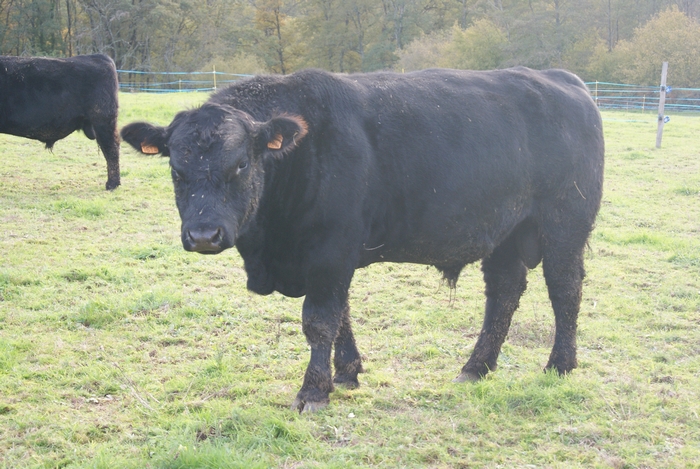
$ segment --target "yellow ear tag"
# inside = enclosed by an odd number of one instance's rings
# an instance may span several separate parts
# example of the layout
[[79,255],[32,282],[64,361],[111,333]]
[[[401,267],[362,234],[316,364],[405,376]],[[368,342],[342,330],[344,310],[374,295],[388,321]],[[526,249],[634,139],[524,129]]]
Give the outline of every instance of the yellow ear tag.
[[160,151],[157,146],[153,145],[149,145],[146,143],[142,143],[141,146],[141,152],[146,154],[149,155],[155,155],[156,153],[160,153]]
[[283,136],[280,134],[276,134],[273,138],[272,140],[267,143],[267,147],[270,149],[278,150],[282,148]]

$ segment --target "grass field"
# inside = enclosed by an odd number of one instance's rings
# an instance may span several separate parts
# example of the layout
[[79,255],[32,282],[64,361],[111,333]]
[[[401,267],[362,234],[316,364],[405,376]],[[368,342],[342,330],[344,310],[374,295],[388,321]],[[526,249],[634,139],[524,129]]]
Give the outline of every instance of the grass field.
[[[336,390],[327,409],[308,416],[289,411],[307,363],[308,349],[301,328],[301,300],[247,293],[242,263],[234,249],[217,256],[202,256],[182,251],[167,159],[139,156],[122,145],[122,186],[111,194],[103,190],[107,169],[95,143],[77,133],[57,143],[52,154],[38,142],[0,135],[0,467],[151,468],[541,467],[564,468],[700,468],[700,116],[673,116],[665,128],[662,150],[655,149],[656,115],[605,112],[607,156],[604,201],[586,256],[587,272],[579,325],[579,368],[565,378],[543,373],[553,339],[553,316],[539,267],[530,273],[529,285],[502,351],[498,370],[479,383],[451,384],[469,355],[481,326],[484,297],[479,265],[464,270],[454,300],[435,269],[422,266],[384,264],[357,271],[350,294],[354,328],[366,368],[359,390]],[[121,95],[121,125],[140,118],[167,124],[176,111],[205,100],[205,95]]]

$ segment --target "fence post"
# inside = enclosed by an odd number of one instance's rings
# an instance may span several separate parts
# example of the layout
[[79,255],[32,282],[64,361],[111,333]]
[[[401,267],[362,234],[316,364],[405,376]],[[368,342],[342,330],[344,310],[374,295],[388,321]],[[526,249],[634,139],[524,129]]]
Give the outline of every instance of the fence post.
[[596,79],[595,87],[595,91],[594,100],[597,107],[598,105],[598,82]]
[[217,90],[216,75],[215,65],[213,65],[213,75],[214,91],[216,91]]
[[667,76],[668,62],[663,62],[662,68],[662,72],[660,90],[659,106],[658,115],[658,124],[656,142],[656,149],[661,147],[662,136],[664,123],[664,109],[666,94],[666,80]]

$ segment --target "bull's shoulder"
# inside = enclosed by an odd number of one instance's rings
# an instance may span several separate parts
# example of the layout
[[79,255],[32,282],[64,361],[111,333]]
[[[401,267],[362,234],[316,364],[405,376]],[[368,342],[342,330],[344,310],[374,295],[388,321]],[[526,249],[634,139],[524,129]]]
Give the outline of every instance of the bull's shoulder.
[[261,74],[239,80],[215,93],[210,97],[210,101],[222,104],[245,97],[261,100],[272,99],[279,95],[283,96],[290,95],[294,92],[307,93],[312,90],[333,85],[341,80],[341,75],[318,69],[303,69],[288,75],[268,74]]
[[239,80],[219,90],[211,95],[208,101],[208,103],[229,105],[241,110],[245,111],[258,118],[255,111],[269,102],[276,99],[278,94],[277,89],[285,77],[278,75],[273,75],[261,74]]
[[315,69],[305,69],[288,75],[258,75],[238,81],[215,93],[208,99],[211,103],[228,105],[246,112],[257,120],[267,120],[275,115],[286,114],[303,114],[311,125],[315,119],[321,121],[328,118],[328,113],[338,109],[338,101],[346,99],[353,94],[351,90],[352,86],[342,75]]

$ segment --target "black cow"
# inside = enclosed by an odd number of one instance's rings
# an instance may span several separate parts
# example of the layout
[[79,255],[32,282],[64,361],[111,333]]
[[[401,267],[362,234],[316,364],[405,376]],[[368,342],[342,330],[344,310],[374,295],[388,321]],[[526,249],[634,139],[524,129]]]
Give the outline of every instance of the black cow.
[[[134,122],[122,130],[123,139],[142,152],[169,156],[177,204],[182,221],[182,242],[185,249],[211,255],[236,245],[244,261],[250,290],[264,295],[277,291],[293,298],[305,295],[302,315],[304,332],[311,347],[311,356],[302,387],[291,407],[308,412],[327,405],[334,382],[357,387],[362,365],[351,329],[347,294],[355,269],[377,262],[406,262],[434,265],[454,287],[463,266],[481,259],[486,289],[486,311],[483,327],[472,354],[455,381],[476,380],[494,370],[515,309],[526,286],[526,273],[541,261],[556,319],[555,341],[547,366],[564,375],[576,367],[576,329],[584,276],[583,253],[599,207],[602,191],[604,146],[600,116],[584,84],[575,75],[559,70],[539,71],[517,68],[485,72],[430,70],[406,74],[384,73],[344,75],[308,70],[285,76],[257,76],[220,91],[199,108],[179,113],[167,128]],[[334,378],[331,374],[331,349],[335,347]]]
[[44,143],[49,150],[57,142],[80,128],[90,140],[95,138],[107,162],[108,176],[106,189],[111,190],[120,185],[119,156],[119,138],[117,126],[118,102],[118,81],[114,63],[107,55],[98,54],[61,59],[57,58],[19,57],[0,56],[0,132],[38,140]]

